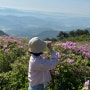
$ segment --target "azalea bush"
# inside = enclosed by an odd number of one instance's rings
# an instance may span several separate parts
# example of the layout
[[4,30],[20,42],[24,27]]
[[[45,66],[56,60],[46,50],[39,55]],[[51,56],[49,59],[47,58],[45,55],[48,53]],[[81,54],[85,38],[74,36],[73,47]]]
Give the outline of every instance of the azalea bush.
[[24,90],[26,87],[26,90],[27,90],[28,85],[28,81],[27,77],[28,69],[27,71],[28,66],[29,56],[27,50],[28,52],[28,49],[27,40],[23,38],[18,38],[11,36],[1,36],[0,39],[0,90],[21,90],[19,89]]
[[54,46],[57,52],[56,54],[57,54],[59,60],[59,64],[54,71],[55,72],[50,73],[52,74],[52,82],[50,86],[48,87],[53,88],[49,90],[81,90],[83,87],[85,80],[86,77],[90,77],[90,44],[81,45],[77,45],[76,43],[70,41],[66,41],[68,42],[62,43],[57,42]]
[[[54,43],[53,42],[53,46],[56,52],[56,54],[58,57],[59,63],[55,69],[50,71],[52,77],[52,81],[50,83],[47,87],[47,90],[89,90],[90,86],[89,82],[90,82],[89,76],[90,78],[90,45],[89,43],[85,44],[81,44],[69,41],[64,42],[62,43],[58,41]],[[18,38],[11,36],[1,36],[0,39],[0,90],[27,90],[28,88],[28,64],[30,55],[28,52],[28,40],[23,38]],[[49,54],[47,54],[48,59],[49,58]],[[48,52],[47,48],[46,51]]]

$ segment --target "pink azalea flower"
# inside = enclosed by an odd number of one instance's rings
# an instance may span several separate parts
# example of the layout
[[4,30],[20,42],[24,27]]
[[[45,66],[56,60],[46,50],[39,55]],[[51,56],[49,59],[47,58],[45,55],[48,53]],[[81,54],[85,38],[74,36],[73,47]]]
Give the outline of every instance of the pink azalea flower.
[[56,54],[59,59],[61,56],[61,55],[58,51]]
[[87,51],[87,53],[85,53],[85,57],[88,57],[86,58],[90,57],[90,55]]
[[8,38],[14,39],[14,36],[9,36]]
[[8,49],[5,49],[4,53],[5,51],[5,54],[8,54]]
[[66,62],[70,63],[74,63],[76,61],[73,59],[68,59],[68,61]]
[[84,88],[87,90],[88,90],[89,84],[89,80],[87,80],[84,84]]
[[23,46],[18,46],[19,49],[23,49]]
[[7,44],[3,46],[3,48],[7,48]]

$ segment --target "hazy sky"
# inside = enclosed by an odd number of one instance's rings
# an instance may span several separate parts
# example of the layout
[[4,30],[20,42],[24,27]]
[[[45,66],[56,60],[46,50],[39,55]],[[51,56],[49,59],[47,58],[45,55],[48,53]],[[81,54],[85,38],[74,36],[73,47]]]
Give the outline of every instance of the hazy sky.
[[42,11],[58,12],[73,13],[78,14],[85,15],[89,16],[90,14],[90,0],[0,0],[0,7],[16,8],[19,9],[29,10]]

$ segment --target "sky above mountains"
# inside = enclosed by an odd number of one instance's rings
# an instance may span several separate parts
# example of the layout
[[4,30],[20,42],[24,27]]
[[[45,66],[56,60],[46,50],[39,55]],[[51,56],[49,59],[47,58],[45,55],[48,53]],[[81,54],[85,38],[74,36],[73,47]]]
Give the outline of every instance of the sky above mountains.
[[90,0],[0,0],[0,7],[15,8],[15,9],[28,10],[43,11],[53,12],[68,13],[79,14],[83,16],[90,16]]

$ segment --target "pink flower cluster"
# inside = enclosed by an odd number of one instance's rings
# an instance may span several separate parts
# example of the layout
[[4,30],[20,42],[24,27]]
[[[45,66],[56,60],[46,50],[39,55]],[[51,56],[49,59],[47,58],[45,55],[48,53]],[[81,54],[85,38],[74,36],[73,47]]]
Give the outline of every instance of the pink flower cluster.
[[[25,49],[26,46],[25,43],[22,45],[22,42],[24,42],[24,38],[17,38],[13,36],[0,36],[0,40],[1,42],[0,42],[0,47],[4,49],[4,53],[7,54],[9,53],[9,48],[11,48],[12,47],[12,49],[15,49],[16,48],[16,49]],[[11,46],[12,44],[13,46]],[[13,48],[14,47],[14,48]],[[17,47],[17,48],[16,47]]]
[[62,55],[58,52],[56,52],[57,57],[60,58],[61,58]]
[[68,59],[67,62],[71,64],[75,62],[75,60],[73,59]]
[[87,44],[80,46],[80,53],[86,57],[87,58],[89,58],[90,56],[90,44]]
[[59,47],[64,47],[65,49],[69,49],[73,50],[77,53],[79,53],[85,56],[85,58],[90,58],[90,44],[82,45],[84,46],[80,45],[77,45],[76,43],[69,41],[68,41],[64,43],[56,43],[55,45]]
[[88,79],[84,84],[84,86],[85,90],[89,90],[89,87],[90,83]]
[[72,41],[68,41],[64,43],[58,43],[54,45],[58,46],[62,46],[66,48],[72,49],[76,48],[76,43],[70,42]]

